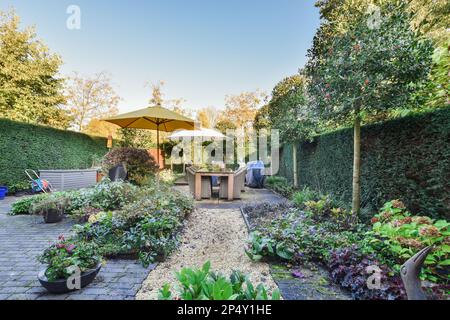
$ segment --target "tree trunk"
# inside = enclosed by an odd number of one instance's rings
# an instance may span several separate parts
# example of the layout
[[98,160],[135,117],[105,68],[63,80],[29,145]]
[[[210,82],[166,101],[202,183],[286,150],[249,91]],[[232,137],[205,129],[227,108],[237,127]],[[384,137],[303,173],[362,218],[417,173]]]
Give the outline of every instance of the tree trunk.
[[361,143],[360,139],[361,125],[361,119],[358,111],[354,123],[354,148],[353,171],[353,179],[352,202],[352,211],[355,216],[358,216],[360,212],[360,167],[361,163],[360,152]]
[[297,173],[298,175],[297,166],[297,146],[295,142],[294,141],[292,150],[293,154],[293,176],[294,186],[297,187],[298,187],[298,178]]

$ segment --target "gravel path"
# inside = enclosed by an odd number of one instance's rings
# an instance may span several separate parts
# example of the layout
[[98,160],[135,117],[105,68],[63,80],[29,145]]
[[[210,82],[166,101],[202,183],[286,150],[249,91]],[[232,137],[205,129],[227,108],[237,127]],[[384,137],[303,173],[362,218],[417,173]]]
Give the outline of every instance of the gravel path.
[[251,280],[254,284],[263,283],[271,291],[277,287],[271,276],[269,264],[261,262],[257,263],[253,262],[245,255],[244,248],[248,235],[245,223],[238,209],[202,209],[198,208],[188,217],[182,236],[182,243],[179,249],[170,256],[165,262],[161,263],[151,272],[138,293],[135,299],[157,299],[159,289],[166,283],[176,284],[175,272],[184,267],[200,267],[207,261],[211,261],[211,269],[227,275],[234,269],[238,269],[249,275]]

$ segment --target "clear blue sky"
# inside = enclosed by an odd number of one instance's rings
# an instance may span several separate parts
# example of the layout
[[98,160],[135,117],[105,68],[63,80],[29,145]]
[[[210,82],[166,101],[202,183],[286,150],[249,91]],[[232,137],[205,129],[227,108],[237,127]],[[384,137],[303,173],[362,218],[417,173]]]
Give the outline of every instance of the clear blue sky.
[[[258,89],[270,92],[274,85],[284,77],[293,74],[304,65],[306,53],[311,44],[315,31],[319,24],[319,12],[314,6],[315,0],[98,0],[2,0],[0,4],[1,11],[13,6],[22,19],[23,25],[35,25],[39,37],[55,52],[61,55],[65,63],[61,72],[65,75],[75,71],[85,74],[107,71],[111,74],[116,91],[124,99],[120,104],[120,111],[127,111],[146,106],[150,95],[150,89],[145,87],[146,82],[166,81],[165,92],[167,98],[186,98],[188,108],[195,109],[207,106],[223,107],[225,95]],[[66,29],[67,7],[72,4],[78,5],[82,11],[81,30]]]

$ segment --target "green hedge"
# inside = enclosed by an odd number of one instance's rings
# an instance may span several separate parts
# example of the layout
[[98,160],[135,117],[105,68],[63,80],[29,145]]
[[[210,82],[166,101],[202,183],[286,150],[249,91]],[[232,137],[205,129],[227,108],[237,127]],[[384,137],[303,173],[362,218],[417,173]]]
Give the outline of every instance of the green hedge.
[[106,142],[106,138],[94,137],[70,131],[65,131],[52,128],[16,122],[5,119],[0,119],[0,148],[1,152],[0,161],[0,185],[6,185],[14,191],[24,189],[29,187],[29,183],[27,178],[24,173],[24,169],[83,169],[91,167],[94,159],[102,156],[107,153]]
[[[435,217],[449,218],[450,214],[450,107],[428,113],[410,116],[378,124],[362,127],[361,147],[362,157],[361,196],[362,206],[374,211],[382,206],[382,204],[391,199],[402,199],[412,212]],[[353,129],[344,129],[316,137],[312,143],[298,143],[297,152],[298,179],[301,186],[308,186],[325,193],[330,193],[345,201],[351,202],[352,185]],[[292,181],[292,145],[285,145],[281,153],[280,174]]]

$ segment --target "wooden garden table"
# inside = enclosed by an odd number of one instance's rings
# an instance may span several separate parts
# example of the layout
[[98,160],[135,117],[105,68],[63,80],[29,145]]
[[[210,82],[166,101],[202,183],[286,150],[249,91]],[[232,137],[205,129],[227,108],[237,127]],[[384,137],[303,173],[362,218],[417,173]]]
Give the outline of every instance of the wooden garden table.
[[211,171],[203,169],[201,169],[195,172],[195,200],[199,201],[202,199],[201,194],[201,181],[202,177],[211,177],[215,176],[220,177],[227,177],[228,179],[228,200],[233,202],[234,198],[234,177],[235,171],[230,170],[216,171]]

